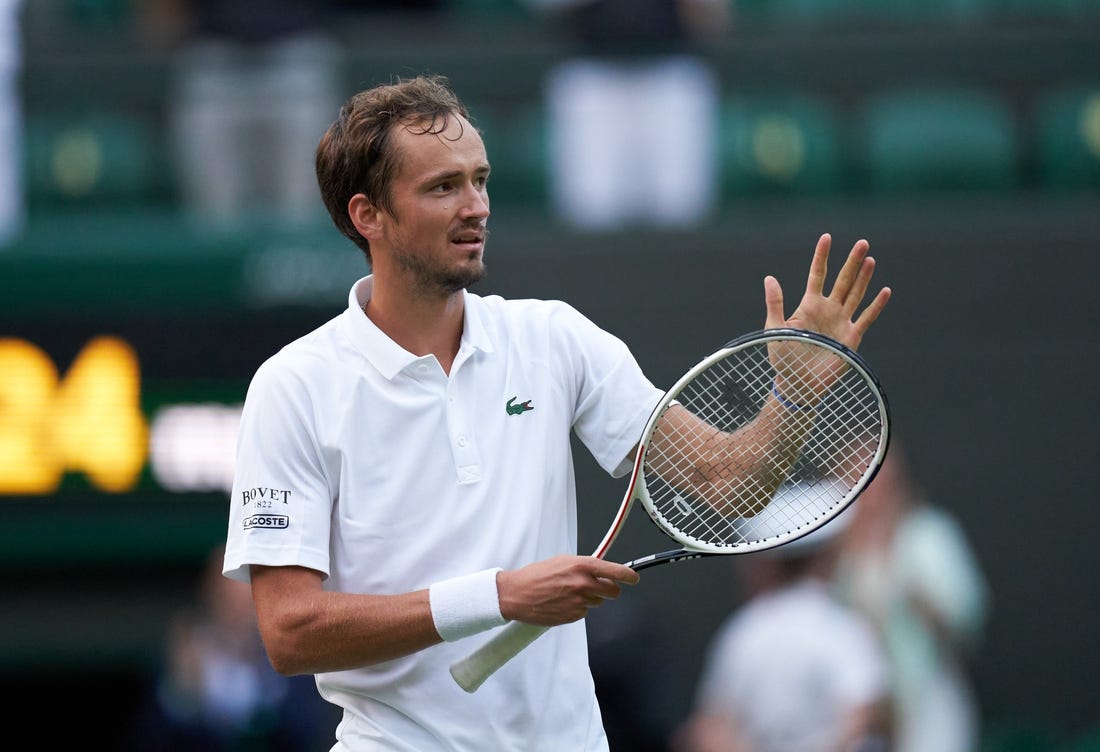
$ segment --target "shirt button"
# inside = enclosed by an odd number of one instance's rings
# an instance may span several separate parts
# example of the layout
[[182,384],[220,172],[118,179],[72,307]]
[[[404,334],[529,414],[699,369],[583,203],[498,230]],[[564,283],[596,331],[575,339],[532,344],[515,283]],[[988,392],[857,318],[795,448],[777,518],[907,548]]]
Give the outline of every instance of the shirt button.
[[423,364],[419,365],[417,370],[421,373],[427,373],[429,369],[429,368],[426,364]]
[[457,438],[457,443],[459,447],[465,447],[467,443],[467,438],[463,435],[459,435]]

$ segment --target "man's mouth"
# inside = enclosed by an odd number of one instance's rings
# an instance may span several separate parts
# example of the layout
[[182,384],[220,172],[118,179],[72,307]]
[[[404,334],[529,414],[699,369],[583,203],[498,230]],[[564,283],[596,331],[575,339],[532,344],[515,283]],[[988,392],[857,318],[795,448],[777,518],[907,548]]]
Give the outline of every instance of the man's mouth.
[[487,233],[485,230],[472,231],[466,231],[453,235],[450,242],[458,246],[470,248],[484,244]]

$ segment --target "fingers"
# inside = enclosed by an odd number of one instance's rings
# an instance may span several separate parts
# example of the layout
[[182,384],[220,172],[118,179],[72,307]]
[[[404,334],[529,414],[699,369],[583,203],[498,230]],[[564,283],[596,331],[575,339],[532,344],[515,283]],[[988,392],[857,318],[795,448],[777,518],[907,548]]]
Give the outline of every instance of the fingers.
[[622,593],[622,584],[634,585],[640,580],[639,574],[632,569],[623,565],[598,559],[594,559],[597,565],[592,570],[593,583],[584,593],[588,607],[597,607],[607,600],[617,599]]
[[806,289],[806,294],[817,295],[822,295],[827,274],[827,264],[831,243],[831,235],[826,233],[821,235],[816,245],[809,272]]
[[518,570],[504,570],[498,577],[498,591],[501,613],[508,619],[546,626],[568,623],[584,617],[588,610],[620,596],[622,585],[635,585],[639,580],[638,573],[626,566],[591,556],[561,555],[529,565]]
[[[849,319],[853,317],[864,299],[875,270],[876,262],[869,254],[869,241],[860,238],[853,246],[833,285],[829,298],[840,305]],[[822,289],[826,272],[823,263],[827,259],[829,242],[822,243],[828,237],[827,233],[819,241],[811,267],[810,278],[812,286],[818,291]],[[860,316],[859,321],[868,326],[878,317],[890,295],[887,288],[885,296],[880,292],[873,302],[874,307]]]
[[[862,290],[865,291],[870,278],[870,274],[873,270],[873,261],[870,269],[866,269],[866,262],[869,249],[869,242],[861,239],[854,245],[833,286],[830,297],[846,306],[852,294],[858,287],[862,279]],[[855,296],[855,303],[852,307],[853,311],[862,298],[863,291]]]
[[[849,258],[835,284],[833,294],[840,299],[846,316],[851,319],[864,299],[876,266],[875,259],[867,254],[870,245],[864,240],[860,240],[853,248]],[[891,289],[887,287],[882,289],[858,317],[854,321],[854,326],[861,336],[867,332],[883,310],[891,295]],[[856,270],[852,277],[847,273]]]
[[770,329],[788,326],[815,331],[831,336],[851,346],[857,346],[862,336],[878,317],[890,296],[889,288],[884,288],[857,318],[857,313],[862,306],[876,268],[875,260],[869,255],[869,242],[862,238],[854,244],[837,275],[828,296],[824,292],[828,274],[827,267],[832,238],[827,232],[819,237],[810,266],[805,293],[788,320],[784,315],[784,301],[782,291],[777,280],[770,276],[765,278],[766,328]]
[[778,281],[774,276],[765,277],[764,284],[766,315],[765,328],[775,328],[782,327],[785,323],[784,303],[782,290]]
[[638,583],[640,579],[640,575],[630,567],[600,559],[593,558],[594,566],[592,573],[596,578],[613,582],[633,585]]
[[858,272],[845,297],[842,298],[842,305],[846,315],[851,318],[861,303],[865,295],[875,268],[875,262],[872,257],[868,256],[863,259]]
[[888,287],[884,287],[876,296],[855,321],[855,326],[862,336],[877,319],[885,307],[892,294],[892,290]]

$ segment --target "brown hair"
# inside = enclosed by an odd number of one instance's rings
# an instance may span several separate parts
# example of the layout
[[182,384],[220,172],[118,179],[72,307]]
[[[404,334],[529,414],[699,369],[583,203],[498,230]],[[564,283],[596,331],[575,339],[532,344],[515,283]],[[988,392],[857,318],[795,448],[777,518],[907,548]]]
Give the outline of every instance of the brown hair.
[[443,133],[454,114],[469,119],[467,111],[442,75],[426,75],[382,85],[357,93],[344,104],[337,119],[321,138],[315,154],[315,169],[322,199],[337,228],[363,250],[369,262],[370,250],[368,241],[359,234],[348,214],[348,204],[352,196],[362,192],[371,204],[392,214],[393,210],[390,182],[400,166],[400,155],[393,145],[391,134],[396,126],[421,126],[420,133]]

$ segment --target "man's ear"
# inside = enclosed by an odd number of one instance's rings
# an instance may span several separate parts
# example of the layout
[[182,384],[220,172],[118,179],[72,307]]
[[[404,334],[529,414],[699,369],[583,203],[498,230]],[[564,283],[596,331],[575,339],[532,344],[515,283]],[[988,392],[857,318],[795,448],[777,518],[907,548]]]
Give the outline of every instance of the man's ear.
[[347,209],[349,217],[359,233],[368,240],[377,235],[381,230],[381,210],[372,204],[363,193],[357,193],[349,201]]

